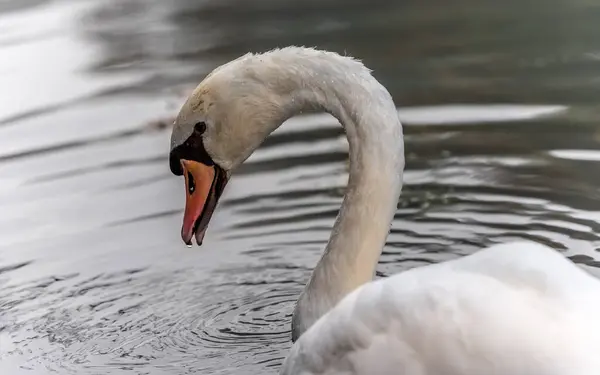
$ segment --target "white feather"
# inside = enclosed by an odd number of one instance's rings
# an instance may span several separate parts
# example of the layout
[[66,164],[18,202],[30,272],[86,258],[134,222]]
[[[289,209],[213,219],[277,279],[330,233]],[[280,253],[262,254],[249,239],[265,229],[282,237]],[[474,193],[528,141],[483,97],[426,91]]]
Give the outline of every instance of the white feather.
[[600,356],[596,353],[600,345],[600,282],[550,248],[536,243],[517,242],[493,246],[457,260],[421,267],[365,284],[347,296],[334,308],[320,319],[296,342],[281,371],[283,375],[368,374],[439,375],[586,375],[600,374]]

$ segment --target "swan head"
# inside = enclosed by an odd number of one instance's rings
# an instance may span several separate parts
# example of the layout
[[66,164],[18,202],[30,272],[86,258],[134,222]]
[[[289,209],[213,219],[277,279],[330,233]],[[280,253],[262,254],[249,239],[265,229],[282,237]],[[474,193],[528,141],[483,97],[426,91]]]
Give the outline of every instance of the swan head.
[[261,55],[248,54],[219,67],[209,74],[196,88],[183,105],[175,121],[171,137],[170,152],[170,169],[175,175],[184,176],[186,189],[186,203],[181,234],[183,241],[189,245],[194,234],[198,245],[202,243],[209,221],[232,171],[251,155],[251,154],[273,130],[286,119],[286,104],[277,90],[270,82],[277,78],[278,64]]

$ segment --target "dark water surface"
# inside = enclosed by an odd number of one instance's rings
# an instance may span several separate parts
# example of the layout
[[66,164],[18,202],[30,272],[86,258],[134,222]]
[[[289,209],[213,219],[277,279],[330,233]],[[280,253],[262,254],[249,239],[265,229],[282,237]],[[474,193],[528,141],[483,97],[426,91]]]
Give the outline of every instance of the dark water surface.
[[551,245],[594,270],[600,239],[600,129],[597,124],[600,96],[600,5],[592,1],[575,0],[475,1],[312,0],[308,1],[163,0],[0,1],[0,374],[275,374],[290,345],[290,312],[328,237],[346,182],[346,143],[341,129],[328,114],[295,118],[274,134],[231,180],[202,248],[186,249],[179,236],[184,198],[183,180],[170,175],[167,163],[169,130],[164,121],[175,114],[185,94],[214,67],[244,53],[293,44],[316,46],[359,56],[392,92],[405,124],[407,159],[404,191],[379,269],[382,275],[471,253],[486,245],[516,239],[532,239]]

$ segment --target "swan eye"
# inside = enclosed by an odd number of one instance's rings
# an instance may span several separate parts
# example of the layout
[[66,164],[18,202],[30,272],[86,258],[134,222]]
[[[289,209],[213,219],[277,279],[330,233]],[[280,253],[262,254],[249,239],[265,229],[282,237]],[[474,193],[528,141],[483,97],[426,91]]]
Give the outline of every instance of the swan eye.
[[195,183],[193,175],[188,171],[187,174],[188,183],[188,187],[189,195],[191,195],[194,193],[195,189]]
[[194,129],[194,130],[200,134],[204,133],[206,130],[206,123],[204,122],[199,122],[195,124]]

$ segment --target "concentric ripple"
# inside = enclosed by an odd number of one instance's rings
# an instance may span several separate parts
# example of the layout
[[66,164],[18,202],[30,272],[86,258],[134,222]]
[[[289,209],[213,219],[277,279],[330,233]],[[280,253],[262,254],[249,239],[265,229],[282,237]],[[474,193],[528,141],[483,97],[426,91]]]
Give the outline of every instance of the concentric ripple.
[[[254,364],[260,368],[279,365],[290,342],[290,316],[306,272],[291,265],[270,264],[256,267],[243,266],[220,270],[210,275],[200,275],[193,269],[182,269],[165,274],[149,272],[145,270],[129,270],[120,274],[100,275],[84,280],[75,275],[38,280],[31,284],[5,289],[0,296],[1,301],[10,302],[12,321],[5,320],[0,333],[13,345],[3,348],[3,357],[22,360],[30,364],[42,364],[49,369],[65,373],[90,373],[131,368],[142,373],[154,368],[161,368],[170,373],[193,371],[210,371],[214,373],[228,373],[221,364],[225,361],[235,366]],[[35,311],[30,310],[32,300],[37,307]],[[49,346],[52,350],[39,350]]]

